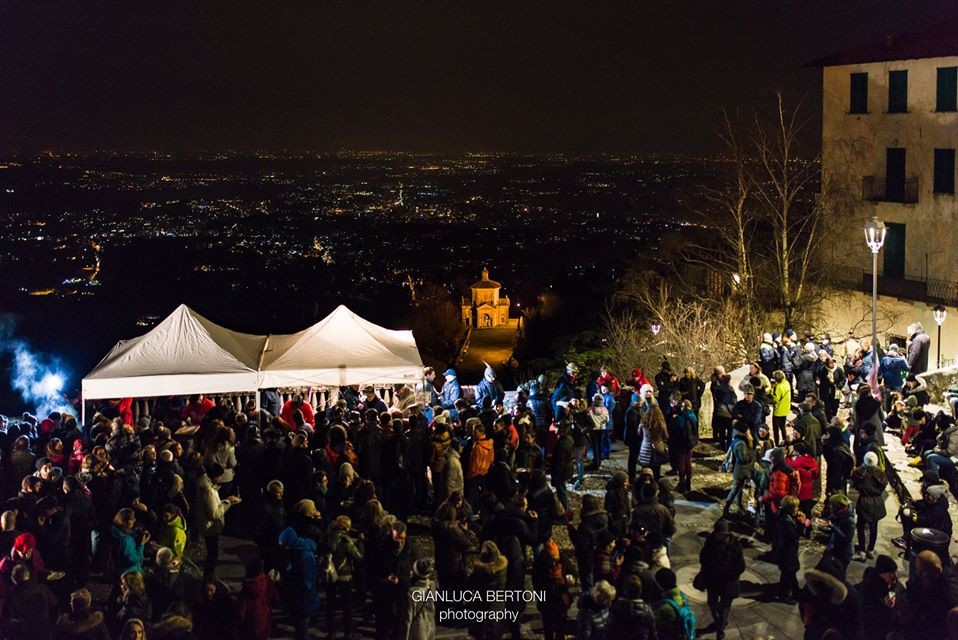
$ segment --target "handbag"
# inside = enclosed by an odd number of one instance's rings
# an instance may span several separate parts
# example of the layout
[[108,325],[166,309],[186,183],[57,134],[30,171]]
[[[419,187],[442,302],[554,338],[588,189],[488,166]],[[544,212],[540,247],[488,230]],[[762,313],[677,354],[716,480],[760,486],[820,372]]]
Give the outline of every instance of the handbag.
[[704,573],[701,569],[693,578],[692,586],[697,590],[702,591],[706,591],[707,587],[706,578]]

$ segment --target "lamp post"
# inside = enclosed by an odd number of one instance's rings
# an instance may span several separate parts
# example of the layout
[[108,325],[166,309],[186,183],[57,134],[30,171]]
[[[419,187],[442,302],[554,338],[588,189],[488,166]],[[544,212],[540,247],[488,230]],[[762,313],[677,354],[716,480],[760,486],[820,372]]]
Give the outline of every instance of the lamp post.
[[935,306],[933,310],[934,318],[938,326],[937,337],[937,367],[941,368],[942,364],[941,359],[941,329],[946,317],[946,308],[940,304]]
[[657,336],[661,330],[662,326],[658,323],[652,323],[650,328],[653,335],[653,336]]
[[876,367],[878,355],[877,348],[877,291],[878,285],[877,266],[878,254],[885,240],[886,230],[885,224],[876,217],[872,217],[865,225],[864,229],[867,244],[872,253],[872,323],[872,367]]

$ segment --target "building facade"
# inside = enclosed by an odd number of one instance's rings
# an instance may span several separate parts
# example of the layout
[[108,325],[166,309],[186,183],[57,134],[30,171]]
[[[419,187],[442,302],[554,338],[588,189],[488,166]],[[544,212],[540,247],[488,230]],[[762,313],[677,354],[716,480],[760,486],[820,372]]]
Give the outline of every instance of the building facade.
[[510,303],[509,297],[500,295],[502,284],[489,279],[489,270],[484,267],[481,275],[481,279],[470,286],[471,292],[471,298],[462,298],[461,306],[462,310],[462,320],[464,324],[478,329],[499,327],[508,324]]
[[823,69],[822,180],[834,204],[834,213],[847,221],[850,244],[843,253],[870,275],[871,254],[856,251],[865,221],[874,216],[884,221],[888,233],[878,262],[883,289],[893,294],[897,291],[945,299],[958,296],[958,292],[939,291],[958,280],[958,262],[952,258],[952,248],[958,240],[955,157],[958,146],[958,30],[951,27],[940,32],[915,33],[836,55],[819,62]]
[[[942,364],[954,363],[958,349],[958,327],[951,329],[958,319],[958,260],[953,259],[953,247],[958,246],[958,200],[956,196],[956,150],[958,146],[958,28],[949,24],[924,31],[888,38],[881,42],[834,55],[812,64],[822,68],[823,95],[822,116],[822,187],[836,231],[829,240],[831,256],[851,290],[845,304],[831,309],[825,322],[835,332],[864,333],[862,323],[870,323],[872,256],[865,244],[863,226],[873,216],[883,221],[888,232],[878,258],[880,335],[883,344],[907,341],[907,325],[918,320],[932,337],[932,363],[940,348]],[[932,310],[939,303],[950,311],[939,342]]]

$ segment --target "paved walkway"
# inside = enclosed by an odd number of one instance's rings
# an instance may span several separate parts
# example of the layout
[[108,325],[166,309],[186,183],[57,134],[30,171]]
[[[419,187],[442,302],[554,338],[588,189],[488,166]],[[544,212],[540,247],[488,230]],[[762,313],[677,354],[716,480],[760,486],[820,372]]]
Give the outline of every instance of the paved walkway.
[[[693,589],[691,582],[698,569],[698,555],[706,536],[721,513],[721,504],[729,483],[729,475],[717,471],[723,453],[704,444],[695,457],[693,483],[694,491],[676,501],[676,534],[673,539],[670,557],[681,587],[689,597],[698,618],[701,638],[714,637],[714,633],[706,630],[711,622],[704,593]],[[769,546],[755,539],[746,519],[733,517],[732,530],[745,542],[747,570],[742,579],[742,596],[735,601],[726,633],[728,640],[762,638],[800,638],[804,634],[798,608],[774,602],[779,574],[778,567],[758,558]],[[242,559],[256,551],[252,544],[238,539],[223,539],[219,576],[237,588],[242,577]],[[600,473],[589,476],[582,491],[570,492],[576,513],[583,494],[604,495],[604,487],[613,472],[625,468],[626,454],[621,444],[616,443],[611,459],[605,462]],[[894,518],[899,503],[890,491],[886,504],[889,516],[880,523],[877,553],[889,555],[898,561],[903,580],[907,571],[906,562],[890,541],[902,533]],[[812,539],[801,541],[799,582],[803,584],[802,572],[813,567],[821,557],[827,534],[827,524],[817,519]],[[530,637],[541,636],[541,622],[534,606],[529,606],[523,621],[523,632]],[[425,530],[412,526],[412,539],[423,552],[431,552],[432,544]],[[848,579],[853,585],[861,580],[866,563],[853,561],[848,570]],[[467,638],[466,629],[439,627],[437,638]],[[891,444],[888,457],[900,467],[907,465],[903,450]],[[373,630],[369,614],[362,617],[358,628],[365,637],[371,637]],[[289,637],[291,629],[285,625],[283,617],[278,615],[278,638]],[[325,617],[318,617],[312,637],[324,637]],[[561,545],[568,544],[564,529],[556,528],[556,535]],[[574,609],[569,616],[574,619]]]
[[504,363],[511,357],[515,339],[517,326],[517,319],[511,319],[508,324],[501,327],[486,329],[474,329],[471,334],[470,341],[462,360],[458,365],[457,370],[461,384],[478,384],[482,377],[486,362],[492,365],[497,371],[501,371]]

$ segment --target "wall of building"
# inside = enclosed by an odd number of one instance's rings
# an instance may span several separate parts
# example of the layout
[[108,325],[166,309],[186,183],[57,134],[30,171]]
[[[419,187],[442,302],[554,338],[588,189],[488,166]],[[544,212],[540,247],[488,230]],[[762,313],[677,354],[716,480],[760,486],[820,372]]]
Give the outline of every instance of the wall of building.
[[[952,259],[952,248],[958,244],[958,228],[956,221],[957,195],[933,194],[934,148],[958,148],[958,112],[936,112],[937,68],[958,66],[958,57],[937,58],[826,67],[823,71],[823,184],[832,204],[832,215],[839,215],[847,225],[833,240],[839,253],[846,237],[863,247],[862,225],[866,219],[876,216],[885,221],[905,224],[905,277],[911,279],[933,279],[958,281],[958,260]],[[862,196],[862,177],[885,175],[886,148],[906,148],[905,177],[918,176],[918,202],[913,204],[863,201]],[[908,113],[888,113],[888,71],[908,70]],[[868,114],[850,114],[850,73],[868,72]],[[871,271],[870,254],[866,251],[848,251],[846,263]],[[879,270],[883,262],[879,255]]]
[[[881,345],[888,346],[891,337],[908,337],[907,328],[913,322],[921,322],[925,331],[931,338],[929,357],[929,367],[933,369],[938,347],[937,328],[933,313],[934,304],[901,300],[881,295],[878,299],[878,332]],[[871,295],[859,292],[852,291],[842,294],[841,300],[824,305],[821,331],[828,331],[836,347],[840,347],[850,330],[857,337],[871,336]],[[941,356],[944,364],[949,365],[958,361],[958,309],[949,308],[942,328],[941,343]],[[902,340],[895,338],[903,346]]]

